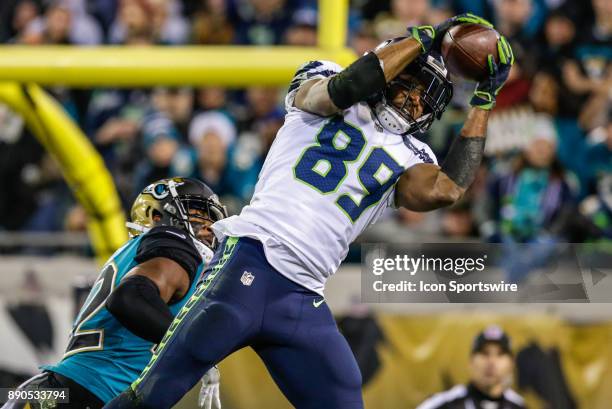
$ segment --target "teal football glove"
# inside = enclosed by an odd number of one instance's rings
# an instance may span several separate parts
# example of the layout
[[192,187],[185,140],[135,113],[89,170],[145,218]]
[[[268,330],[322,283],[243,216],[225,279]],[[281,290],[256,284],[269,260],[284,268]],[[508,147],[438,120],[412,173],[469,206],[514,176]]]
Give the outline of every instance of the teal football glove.
[[449,29],[455,26],[463,24],[479,24],[493,29],[493,25],[488,21],[482,18],[471,13],[465,13],[450,18],[435,27],[436,38],[432,48],[440,53],[441,47],[441,43],[444,36]]
[[427,53],[431,49],[436,33],[433,27],[429,25],[420,26],[408,27],[407,31],[421,46],[423,53]]
[[514,56],[512,50],[505,37],[501,36],[497,43],[499,59],[499,65],[495,63],[494,55],[488,55],[489,74],[488,78],[478,83],[475,91],[470,103],[471,106],[478,107],[485,110],[491,110],[495,105],[496,97],[506,81],[508,77],[511,68],[514,62]]

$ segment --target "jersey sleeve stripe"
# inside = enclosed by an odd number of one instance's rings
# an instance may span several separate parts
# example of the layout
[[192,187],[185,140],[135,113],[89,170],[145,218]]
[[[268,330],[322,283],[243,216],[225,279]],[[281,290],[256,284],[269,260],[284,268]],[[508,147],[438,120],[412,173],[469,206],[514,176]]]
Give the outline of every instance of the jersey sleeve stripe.
[[312,77],[318,76],[322,76],[326,78],[336,74],[336,72],[331,70],[323,70],[321,71],[314,71],[306,72],[306,78],[300,77],[302,78],[296,78],[291,82],[289,87],[288,92],[291,92],[298,88],[304,80],[314,78]]
[[419,149],[414,145],[410,139],[410,137],[405,137],[404,139],[404,143],[413,153],[416,156],[424,163],[434,163],[434,161],[425,149]]
[[307,63],[299,68],[296,72],[295,76],[299,76],[298,75],[323,65],[323,63],[319,61],[312,61],[308,63]]
[[336,74],[336,72],[331,70],[324,70],[320,71],[313,71],[309,72],[306,74],[307,78],[310,78],[319,75],[321,75],[325,77],[329,77],[335,74]]

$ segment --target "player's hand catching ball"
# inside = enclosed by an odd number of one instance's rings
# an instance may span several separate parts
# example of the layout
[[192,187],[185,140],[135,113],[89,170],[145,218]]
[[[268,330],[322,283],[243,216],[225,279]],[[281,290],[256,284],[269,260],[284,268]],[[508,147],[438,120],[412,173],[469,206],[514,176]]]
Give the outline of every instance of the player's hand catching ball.
[[513,63],[514,63],[514,56],[511,48],[505,37],[500,36],[497,44],[499,59],[499,64],[496,63],[493,55],[488,55],[489,76],[484,80],[479,82],[469,105],[486,110],[491,110],[495,105],[496,97],[506,81]]
[[439,52],[441,48],[441,43],[443,38],[448,30],[453,27],[458,25],[465,24],[477,24],[492,28],[494,27],[490,22],[485,19],[471,13],[465,13],[450,18],[435,27],[436,39],[433,45],[433,49]]
[[201,381],[201,388],[199,394],[199,406],[204,409],[221,409],[220,394],[220,373],[217,366],[214,366],[204,375]]
[[428,53],[432,46],[437,33],[431,25],[425,25],[423,26],[415,26],[407,28],[408,34],[420,44],[424,54]]

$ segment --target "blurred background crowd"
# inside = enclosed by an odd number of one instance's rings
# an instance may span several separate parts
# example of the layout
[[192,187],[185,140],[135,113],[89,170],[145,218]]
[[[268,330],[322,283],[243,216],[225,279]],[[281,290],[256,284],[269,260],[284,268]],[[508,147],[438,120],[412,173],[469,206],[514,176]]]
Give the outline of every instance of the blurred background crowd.
[[[393,238],[400,241],[475,240],[506,243],[612,241],[612,36],[612,1],[602,0],[351,0],[348,43],[359,56],[386,38],[404,35],[407,25],[436,24],[453,15],[469,11],[489,19],[511,42],[517,60],[490,120],[486,158],[477,179],[460,205],[433,213],[391,212],[369,232],[369,239]],[[177,175],[199,177],[219,193],[232,214],[248,203],[267,152],[284,118],[284,88],[254,87],[242,90],[218,88],[81,89],[54,87],[49,89],[99,150],[112,173],[126,210],[139,191],[154,179]],[[316,0],[3,0],[0,4],[0,42],[21,45],[68,44],[76,47],[103,44],[131,46],[162,45],[316,45],[317,19]],[[86,225],[85,211],[76,204],[55,163],[28,132],[19,117],[0,104],[0,231],[83,231]],[[455,96],[446,113],[423,138],[441,159],[464,121],[474,84],[455,78]]]

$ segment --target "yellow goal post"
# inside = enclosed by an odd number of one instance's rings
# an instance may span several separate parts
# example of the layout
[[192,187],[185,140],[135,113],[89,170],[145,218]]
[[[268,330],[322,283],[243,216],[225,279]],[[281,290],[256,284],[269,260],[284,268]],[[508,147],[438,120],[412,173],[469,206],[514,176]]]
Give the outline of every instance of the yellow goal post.
[[348,26],[348,0],[319,0],[317,47],[259,46],[182,46],[178,47],[158,46],[101,46],[87,47],[65,46],[28,46],[6,45],[0,46],[0,100],[22,116],[27,126],[45,148],[57,161],[76,198],[85,208],[89,217],[88,231],[98,261],[103,262],[126,240],[125,216],[121,210],[119,198],[110,173],[104,166],[102,159],[87,137],[41,86],[102,87],[203,86],[245,87],[255,85],[286,86],[298,66],[309,60],[320,59],[335,61],[341,65],[347,65],[355,59],[354,51],[346,47]]

